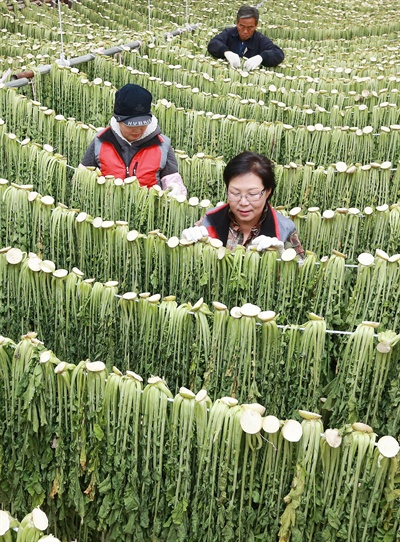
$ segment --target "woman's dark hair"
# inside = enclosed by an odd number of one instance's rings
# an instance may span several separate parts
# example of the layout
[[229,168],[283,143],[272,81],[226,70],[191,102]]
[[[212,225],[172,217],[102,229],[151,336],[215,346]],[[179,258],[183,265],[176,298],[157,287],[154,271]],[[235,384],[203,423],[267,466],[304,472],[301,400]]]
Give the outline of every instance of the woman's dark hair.
[[252,173],[256,175],[260,178],[265,189],[271,190],[268,200],[272,197],[276,186],[273,163],[266,157],[257,153],[249,151],[245,151],[231,159],[226,166],[223,173],[223,179],[228,190],[230,181],[234,178],[248,173]]

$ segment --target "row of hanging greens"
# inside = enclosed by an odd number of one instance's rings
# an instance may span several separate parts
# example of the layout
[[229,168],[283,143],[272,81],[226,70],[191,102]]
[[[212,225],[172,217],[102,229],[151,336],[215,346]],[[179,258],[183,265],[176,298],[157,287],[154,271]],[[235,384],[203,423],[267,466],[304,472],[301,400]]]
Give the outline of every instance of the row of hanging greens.
[[[1,336],[0,343],[2,468],[0,496],[3,506],[19,517],[35,508],[21,523],[17,539],[9,532],[14,520],[5,512],[0,512],[2,540],[37,542],[47,526],[64,542],[75,538],[81,542],[166,540],[202,542],[263,540],[267,542],[322,539],[367,542],[396,539],[399,534],[399,443],[390,435],[378,436],[369,425],[359,422],[348,424],[325,423],[319,414],[295,408],[291,417],[264,406],[263,401],[243,404],[227,396],[212,401],[204,387],[196,393],[182,386],[174,396],[162,378],[152,375],[145,384],[139,373],[128,371],[124,374],[116,367],[109,371],[103,362],[86,359],[75,363],[62,361],[30,332],[17,343]],[[349,353],[349,360],[371,335],[370,326],[364,326]]]
[[[396,345],[400,335],[386,330],[398,328],[368,320],[361,322],[353,333],[343,333],[327,330],[327,320],[312,313],[305,314],[298,324],[289,322],[282,327],[278,313],[248,303],[228,309],[226,305],[216,301],[209,305],[201,298],[195,303],[187,301],[178,304],[174,295],[162,298],[159,294],[128,292],[118,296],[118,282],[110,281],[104,284],[84,277],[77,267],[71,272],[55,268],[53,263],[36,257],[24,258],[18,248],[0,254],[0,327],[5,335],[16,336],[30,329],[36,331],[49,347],[57,350],[60,356],[71,362],[86,357],[103,360],[109,369],[114,365],[148,376],[154,374],[162,375],[174,391],[184,384],[194,390],[205,386],[213,398],[221,394],[232,395],[243,401],[261,398],[270,410],[289,416],[298,405],[311,409],[322,409],[321,397],[327,397],[326,410],[334,420],[343,423],[359,419],[372,423],[378,429],[390,428],[393,434],[400,428],[400,404],[398,371],[399,351]],[[366,274],[356,285],[356,296],[347,302],[352,308],[373,291]],[[332,272],[326,279],[328,294],[341,279]],[[342,265],[340,258],[331,261],[329,267],[335,270]],[[380,326],[384,331],[374,332]],[[291,292],[286,292],[291,300]]]
[[[179,236],[184,229],[196,223],[205,212],[213,206],[209,199],[200,200],[195,196],[173,198],[156,187],[151,189],[141,188],[136,178],[130,178],[124,182],[113,177],[107,178],[87,169],[77,168],[71,191],[72,209],[61,203],[55,206],[55,197],[38,193],[34,184],[9,183],[6,179],[0,179],[0,210],[8,219],[0,224],[0,246],[16,245],[26,250],[40,252],[47,258],[55,259],[59,266],[66,266],[66,262],[73,262],[84,267],[86,272],[103,280],[104,275],[94,262],[88,268],[86,262],[86,242],[97,251],[104,248],[95,246],[99,237],[104,237],[108,245],[117,234],[121,243],[132,234],[133,229],[140,232],[160,232],[168,238]],[[336,250],[346,254],[347,261],[355,263],[360,252],[380,249],[392,255],[400,253],[400,203],[390,205],[386,204],[361,210],[354,207],[322,210],[318,207],[301,208],[296,206],[289,211],[279,206],[275,207],[283,214],[289,216],[295,223],[304,248],[313,252],[320,258]],[[25,150],[20,155],[46,174],[49,185],[60,176],[60,193],[65,189],[67,180],[65,161],[54,156],[47,148],[39,149],[35,146],[30,148],[17,146]],[[66,238],[69,243],[60,245],[54,239]],[[80,204],[81,213],[74,204]],[[203,161],[199,157],[196,167]],[[118,251],[111,258],[118,257]]]
[[[319,124],[338,127],[357,127],[361,129],[372,126],[376,133],[383,126],[391,126],[399,123],[400,111],[397,101],[397,89],[384,88],[382,92],[371,91],[363,98],[354,91],[348,96],[337,91],[329,94],[329,103],[322,90],[310,92],[310,101],[305,89],[290,92],[279,82],[279,88],[271,82],[264,88],[260,82],[253,89],[254,96],[242,98],[240,85],[232,88],[231,81],[221,77],[215,81],[214,77],[205,72],[199,71],[193,74],[189,65],[185,84],[182,83],[184,70],[180,64],[161,64],[159,57],[152,59],[156,69],[150,67],[151,72],[158,73],[158,77],[126,65],[123,70],[117,59],[99,56],[91,72],[97,75],[91,79],[85,73],[77,68],[53,65],[49,75],[45,73],[39,80],[36,89],[36,99],[67,117],[76,117],[81,121],[103,127],[108,123],[112,110],[115,89],[119,88],[132,80],[148,89],[153,95],[154,102],[163,99],[174,103],[175,107],[187,110],[212,112],[216,114],[257,121],[281,122],[292,125],[314,125]],[[137,51],[132,53],[135,66],[140,62]],[[209,82],[209,88],[201,88],[208,86],[202,80]],[[292,81],[286,81],[287,86],[292,85]],[[309,103],[315,93],[314,103]],[[81,70],[85,70],[87,66],[80,66]],[[320,95],[326,99],[317,100]]]

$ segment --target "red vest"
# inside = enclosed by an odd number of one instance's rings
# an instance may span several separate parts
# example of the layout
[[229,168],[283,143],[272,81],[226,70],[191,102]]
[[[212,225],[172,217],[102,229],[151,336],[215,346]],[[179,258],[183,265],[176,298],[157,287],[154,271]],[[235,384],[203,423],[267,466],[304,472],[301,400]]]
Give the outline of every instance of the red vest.
[[157,173],[164,167],[163,160],[163,156],[166,152],[164,139],[159,134],[160,145],[154,144],[139,150],[134,156],[129,166],[128,170],[121,157],[111,142],[98,140],[99,145],[97,155],[102,175],[112,175],[116,178],[124,179],[127,177],[136,175],[141,186],[151,187],[159,183],[159,179]]

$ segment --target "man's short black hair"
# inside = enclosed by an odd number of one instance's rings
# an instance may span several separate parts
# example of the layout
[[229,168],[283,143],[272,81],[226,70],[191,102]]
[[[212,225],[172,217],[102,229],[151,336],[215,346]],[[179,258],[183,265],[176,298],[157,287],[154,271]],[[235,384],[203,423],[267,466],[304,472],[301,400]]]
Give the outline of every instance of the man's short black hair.
[[254,18],[257,24],[259,20],[259,13],[258,8],[246,5],[240,8],[237,14],[237,22],[241,19],[243,19]]

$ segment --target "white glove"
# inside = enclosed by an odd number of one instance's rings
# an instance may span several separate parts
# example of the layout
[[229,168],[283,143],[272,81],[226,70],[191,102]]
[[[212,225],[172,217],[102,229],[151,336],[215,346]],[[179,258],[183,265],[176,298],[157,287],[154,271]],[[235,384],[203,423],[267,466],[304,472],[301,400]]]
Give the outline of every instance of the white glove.
[[272,248],[278,250],[280,255],[281,255],[284,249],[284,243],[275,237],[271,237],[263,235],[257,237],[252,241],[251,246],[257,246],[257,251],[262,252],[268,249],[268,248]]
[[229,63],[232,68],[239,68],[240,66],[240,59],[239,55],[231,51],[226,51],[224,54],[225,57]]
[[245,61],[244,66],[245,70],[250,71],[251,71],[256,68],[259,67],[262,62],[263,58],[259,55],[255,55],[257,56],[252,57]]
[[187,190],[183,182],[181,175],[177,172],[172,174],[165,176],[161,178],[161,186],[163,190],[169,190],[169,196],[175,197],[182,194],[186,196],[187,194]]
[[187,229],[183,230],[182,234],[182,238],[186,239],[187,240],[196,242],[208,237],[208,232],[205,226],[194,226]]

